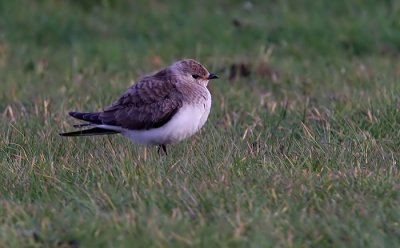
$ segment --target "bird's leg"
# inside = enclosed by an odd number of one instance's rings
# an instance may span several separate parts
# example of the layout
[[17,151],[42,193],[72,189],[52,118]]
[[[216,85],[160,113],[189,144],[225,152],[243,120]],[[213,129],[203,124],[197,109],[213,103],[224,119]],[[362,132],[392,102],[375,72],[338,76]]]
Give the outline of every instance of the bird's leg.
[[161,149],[165,155],[168,155],[167,151],[166,146],[165,144],[160,144],[158,147],[158,154],[161,155]]

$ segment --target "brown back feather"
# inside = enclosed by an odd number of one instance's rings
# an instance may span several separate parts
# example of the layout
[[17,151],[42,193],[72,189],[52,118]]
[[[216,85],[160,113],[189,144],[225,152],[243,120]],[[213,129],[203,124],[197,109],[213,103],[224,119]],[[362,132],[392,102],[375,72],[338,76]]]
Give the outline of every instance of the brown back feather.
[[166,69],[151,76],[146,76],[130,88],[115,102],[101,113],[99,117],[104,124],[118,126],[129,129],[136,130],[144,130],[161,127],[173,117],[182,105],[182,94],[176,89],[175,84],[176,79],[171,72]]

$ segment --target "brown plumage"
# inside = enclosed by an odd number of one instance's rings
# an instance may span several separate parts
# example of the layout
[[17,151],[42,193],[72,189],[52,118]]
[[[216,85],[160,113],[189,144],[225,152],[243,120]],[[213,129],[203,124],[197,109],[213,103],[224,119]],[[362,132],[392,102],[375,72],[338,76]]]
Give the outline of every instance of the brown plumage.
[[[134,142],[143,143],[158,144],[157,139],[150,139],[147,141],[141,137],[136,140],[131,134],[126,134],[126,131],[137,131],[156,130],[166,125],[179,111],[182,107],[189,106],[203,106],[207,102],[211,103],[210,95],[206,87],[209,79],[217,78],[214,74],[210,73],[200,64],[197,61],[190,59],[179,61],[170,66],[151,75],[146,76],[140,79],[136,84],[132,86],[113,103],[102,111],[93,113],[69,112],[72,117],[89,122],[88,123],[76,125],[76,127],[93,127],[95,128],[69,133],[62,133],[61,136],[73,136],[90,135],[93,129],[93,135],[98,134],[107,134],[120,132],[125,135],[130,137]],[[161,136],[159,145],[162,145],[166,143]],[[174,143],[176,139],[172,139],[170,143]],[[209,105],[208,107],[207,117],[209,111]]]
[[103,124],[118,126],[133,130],[139,130],[155,128],[162,126],[173,116],[182,105],[183,98],[182,93],[178,91],[175,85],[177,79],[171,74],[169,74],[164,70],[152,76],[143,78],[136,84],[130,88],[115,102],[110,106],[105,108],[104,111],[99,114],[99,118]]

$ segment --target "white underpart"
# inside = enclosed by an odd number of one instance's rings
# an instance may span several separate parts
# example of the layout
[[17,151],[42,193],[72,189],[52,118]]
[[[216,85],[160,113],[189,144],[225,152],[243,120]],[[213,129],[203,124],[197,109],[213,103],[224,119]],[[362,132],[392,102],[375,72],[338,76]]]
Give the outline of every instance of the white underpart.
[[207,99],[202,103],[190,105],[192,104],[183,105],[173,117],[165,124],[161,127],[147,130],[131,130],[119,127],[106,125],[97,125],[102,128],[119,131],[125,136],[129,138],[132,142],[140,144],[173,144],[183,140],[191,136],[199,130],[205,123],[210,112],[211,104],[211,96],[209,92]]

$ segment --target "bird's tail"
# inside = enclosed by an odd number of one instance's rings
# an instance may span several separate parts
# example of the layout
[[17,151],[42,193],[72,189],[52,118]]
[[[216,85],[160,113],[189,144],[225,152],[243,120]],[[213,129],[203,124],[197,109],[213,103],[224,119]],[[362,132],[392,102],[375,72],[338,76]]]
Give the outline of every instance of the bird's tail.
[[119,133],[118,131],[106,129],[98,127],[96,126],[103,123],[102,122],[99,117],[101,113],[90,113],[74,112],[70,112],[69,115],[75,118],[81,120],[89,122],[87,123],[77,124],[73,126],[76,128],[89,127],[93,127],[93,128],[76,131],[72,132],[60,133],[61,136],[67,136],[71,137],[78,136],[88,136],[99,135],[114,134]]
[[112,130],[110,130],[96,127],[94,128],[88,129],[72,132],[60,133],[61,136],[73,137],[76,136],[89,136],[98,135],[115,134],[120,132]]

